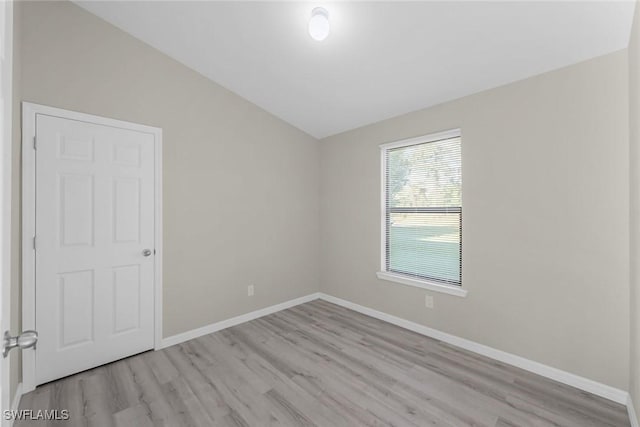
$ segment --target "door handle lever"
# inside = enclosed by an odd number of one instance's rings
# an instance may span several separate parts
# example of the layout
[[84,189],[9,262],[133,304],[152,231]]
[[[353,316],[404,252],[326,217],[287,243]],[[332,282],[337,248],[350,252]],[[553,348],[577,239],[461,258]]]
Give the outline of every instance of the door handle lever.
[[3,358],[6,358],[10,350],[14,348],[22,348],[20,349],[34,348],[38,340],[38,335],[37,331],[31,330],[27,330],[16,336],[11,336],[9,331],[5,331],[3,341],[3,345],[2,352]]

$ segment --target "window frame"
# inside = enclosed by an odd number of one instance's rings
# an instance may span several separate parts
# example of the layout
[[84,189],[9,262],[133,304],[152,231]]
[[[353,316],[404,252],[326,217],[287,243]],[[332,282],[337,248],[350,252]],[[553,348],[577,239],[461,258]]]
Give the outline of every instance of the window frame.
[[[455,284],[408,273],[400,273],[388,270],[387,225],[388,221],[387,216],[387,191],[386,187],[387,175],[387,152],[393,149],[417,145],[454,138],[462,138],[462,131],[458,128],[407,139],[381,144],[379,145],[381,162],[381,249],[380,271],[377,272],[377,277],[382,280],[385,280],[448,294],[462,297],[466,297],[468,291],[462,288],[462,280],[460,284]],[[461,226],[462,233],[462,204],[459,209]],[[462,255],[459,262],[462,269]],[[462,235],[459,242],[462,246]],[[423,208],[426,209],[435,209],[433,208]],[[460,276],[462,279],[462,270]]]

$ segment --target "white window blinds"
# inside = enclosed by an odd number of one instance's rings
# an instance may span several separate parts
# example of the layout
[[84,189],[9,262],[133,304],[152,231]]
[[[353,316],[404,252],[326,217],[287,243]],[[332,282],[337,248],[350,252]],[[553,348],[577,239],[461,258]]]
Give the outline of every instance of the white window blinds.
[[384,271],[448,284],[461,285],[461,257],[462,253],[461,234],[462,221],[461,166],[461,140],[459,130],[412,140],[405,145],[398,143],[382,146],[384,172],[384,249]]

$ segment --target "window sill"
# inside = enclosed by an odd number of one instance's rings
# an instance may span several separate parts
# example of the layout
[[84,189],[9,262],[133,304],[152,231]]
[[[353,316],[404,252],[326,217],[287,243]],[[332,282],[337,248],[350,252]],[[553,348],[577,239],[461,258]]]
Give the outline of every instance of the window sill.
[[376,274],[379,279],[394,282],[438,292],[461,297],[466,297],[468,292],[467,290],[463,289],[459,286],[451,285],[447,285],[430,281],[411,278],[388,272],[377,272]]

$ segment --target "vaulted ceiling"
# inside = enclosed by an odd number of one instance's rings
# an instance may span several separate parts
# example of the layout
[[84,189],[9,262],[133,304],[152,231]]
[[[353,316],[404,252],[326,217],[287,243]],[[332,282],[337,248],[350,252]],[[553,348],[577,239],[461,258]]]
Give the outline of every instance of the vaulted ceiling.
[[[628,43],[635,1],[516,1],[334,2],[322,3],[300,2],[82,1],[77,4],[311,135],[321,138],[397,115],[423,108],[625,48]],[[330,14],[331,34],[320,43],[308,36],[307,25],[311,10],[321,4]]]

